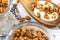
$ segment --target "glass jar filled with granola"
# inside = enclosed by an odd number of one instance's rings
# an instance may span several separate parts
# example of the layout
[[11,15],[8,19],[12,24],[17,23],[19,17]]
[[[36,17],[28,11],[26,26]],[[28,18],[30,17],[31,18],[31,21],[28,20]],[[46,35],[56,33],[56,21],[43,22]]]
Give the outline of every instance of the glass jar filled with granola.
[[8,14],[10,9],[10,5],[12,0],[0,0],[0,28],[7,22],[8,18]]

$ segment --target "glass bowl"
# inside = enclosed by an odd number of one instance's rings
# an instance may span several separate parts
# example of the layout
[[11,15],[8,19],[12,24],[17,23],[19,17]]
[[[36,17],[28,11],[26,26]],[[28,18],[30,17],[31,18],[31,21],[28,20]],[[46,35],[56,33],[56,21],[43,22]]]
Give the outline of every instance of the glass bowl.
[[[24,25],[28,26],[29,28],[34,28],[43,32],[43,33],[45,33],[49,39],[49,40],[53,40],[54,39],[52,35],[50,36],[47,30],[45,27],[38,23],[35,22],[25,22],[17,25],[17,26],[14,26],[16,28],[12,29],[9,34],[6,38],[5,40],[9,40],[9,39],[11,37],[14,30],[15,30],[22,27]],[[52,37],[52,38],[51,37]],[[53,38],[53,39],[52,38]]]
[[8,19],[8,15],[10,11],[11,8],[10,7],[13,0],[8,0],[8,5],[5,11],[4,12],[0,14],[0,28],[2,28],[6,23]]
[[11,8],[10,7],[13,0],[8,0],[8,5],[6,9],[2,14],[1,12],[0,18],[1,18],[7,14]]

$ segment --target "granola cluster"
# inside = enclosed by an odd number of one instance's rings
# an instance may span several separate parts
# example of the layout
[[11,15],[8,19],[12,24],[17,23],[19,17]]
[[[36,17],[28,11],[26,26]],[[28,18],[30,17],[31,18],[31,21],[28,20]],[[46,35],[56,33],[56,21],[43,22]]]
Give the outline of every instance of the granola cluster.
[[4,12],[6,9],[8,5],[8,0],[0,0],[0,13]]
[[[47,16],[55,12],[58,13],[60,13],[60,9],[51,3],[49,2],[45,2],[45,4],[39,4],[38,2],[36,3],[33,2],[31,5],[33,5],[31,7],[33,12],[36,7],[40,12],[43,11],[45,12],[44,18],[49,19],[49,16]],[[52,18],[56,18],[58,16],[55,14],[53,14]],[[37,14],[38,19],[39,17],[40,19],[40,15],[41,16],[39,12]],[[43,14],[43,13],[42,12],[42,14]]]
[[37,30],[34,28],[30,28],[26,26],[22,26],[24,27],[18,29],[14,31],[10,39],[11,40],[49,40],[46,34],[40,31],[41,30]]

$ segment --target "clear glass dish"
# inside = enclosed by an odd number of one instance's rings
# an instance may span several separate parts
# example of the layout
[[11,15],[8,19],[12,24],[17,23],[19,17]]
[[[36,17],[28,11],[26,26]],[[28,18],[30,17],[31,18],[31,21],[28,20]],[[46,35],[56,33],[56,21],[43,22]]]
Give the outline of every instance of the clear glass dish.
[[8,5],[6,9],[3,13],[0,14],[0,29],[6,24],[8,19],[8,15],[10,11],[11,8],[10,7],[13,0],[8,0]]
[[1,12],[0,18],[4,17],[9,11],[11,8],[10,7],[13,0],[8,0],[8,5],[6,9],[2,14]]
[[[10,31],[9,35],[4,40],[9,40],[10,37],[12,36],[12,33],[15,30],[22,27],[23,25],[27,25],[29,28],[35,28],[35,29],[39,30],[46,34],[49,39],[49,40],[54,40],[54,37],[51,34],[49,35],[48,31],[47,30],[45,27],[38,23],[35,22],[24,22],[24,23],[19,24],[17,26],[14,26],[15,28]],[[50,36],[51,35],[51,36]]]

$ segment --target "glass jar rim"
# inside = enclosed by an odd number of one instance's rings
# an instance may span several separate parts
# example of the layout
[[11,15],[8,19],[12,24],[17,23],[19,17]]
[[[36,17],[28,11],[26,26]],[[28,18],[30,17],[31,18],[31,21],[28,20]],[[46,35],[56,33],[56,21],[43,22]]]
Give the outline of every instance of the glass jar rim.
[[0,19],[4,17],[8,14],[8,11],[9,13],[11,8],[10,7],[12,3],[13,0],[8,0],[8,5],[6,9],[2,14],[1,12]]

